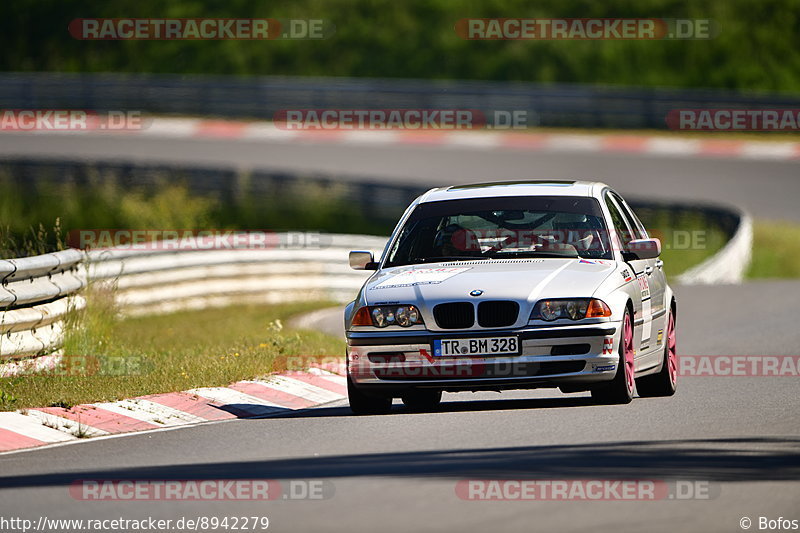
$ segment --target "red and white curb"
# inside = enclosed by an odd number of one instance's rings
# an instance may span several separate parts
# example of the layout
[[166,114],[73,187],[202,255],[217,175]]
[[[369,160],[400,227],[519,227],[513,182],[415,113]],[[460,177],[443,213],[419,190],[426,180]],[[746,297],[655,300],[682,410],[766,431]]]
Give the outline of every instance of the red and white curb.
[[5,452],[107,435],[192,425],[212,421],[266,416],[315,407],[346,398],[346,381],[343,364],[327,365],[301,372],[288,372],[271,375],[263,379],[242,381],[223,387],[198,388],[180,392],[158,394],[106,403],[82,404],[70,408],[52,407],[22,410],[15,412],[0,412],[0,452]]
[[148,125],[141,129],[121,131],[79,130],[38,130],[34,131],[4,130],[0,133],[21,133],[129,135],[159,138],[211,138],[232,140],[322,143],[353,145],[424,145],[440,147],[492,150],[503,149],[508,150],[577,153],[644,154],[681,157],[713,157],[767,160],[800,160],[800,142],[784,141],[757,141],[719,138],[687,137],[676,131],[674,136],[609,133],[584,133],[578,134],[514,131],[387,130],[294,130],[282,129],[270,122],[253,122],[183,118],[149,118],[144,122]]

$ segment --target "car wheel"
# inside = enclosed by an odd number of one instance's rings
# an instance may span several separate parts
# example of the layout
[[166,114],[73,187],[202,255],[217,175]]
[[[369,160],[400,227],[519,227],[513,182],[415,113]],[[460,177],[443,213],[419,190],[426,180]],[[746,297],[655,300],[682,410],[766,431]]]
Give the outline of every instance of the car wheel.
[[609,404],[625,404],[630,403],[633,397],[635,387],[634,370],[634,339],[632,319],[630,311],[626,309],[623,319],[619,345],[620,359],[615,377],[612,382],[591,388],[591,397],[600,403]]
[[440,405],[442,397],[442,392],[433,390],[413,390],[402,395],[402,400],[404,404],[409,410],[416,411],[428,411],[436,409]]
[[637,391],[641,397],[656,397],[673,396],[676,390],[677,372],[677,358],[676,343],[675,322],[674,313],[670,310],[667,325],[667,331],[662,368],[658,373],[638,379],[636,385]]
[[392,398],[383,396],[372,395],[366,394],[358,389],[352,382],[348,375],[347,382],[348,398],[350,407],[354,414],[359,415],[373,415],[386,414],[390,412],[392,403]]

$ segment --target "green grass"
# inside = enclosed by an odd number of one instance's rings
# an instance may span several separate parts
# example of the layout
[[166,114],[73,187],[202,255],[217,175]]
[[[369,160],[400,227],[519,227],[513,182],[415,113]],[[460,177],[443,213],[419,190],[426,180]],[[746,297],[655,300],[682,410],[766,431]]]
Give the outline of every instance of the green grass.
[[281,324],[291,316],[330,305],[322,302],[311,302],[265,306],[245,305],[199,311],[186,311],[163,316],[115,319],[109,293],[94,291],[89,296],[89,305],[82,318],[83,327],[72,327],[65,346],[66,364],[56,373],[0,379],[0,410],[50,406],[71,406],[81,403],[116,400],[150,394],[208,386],[223,386],[242,379],[251,379],[285,367],[286,361],[282,356],[306,355],[319,356],[341,356],[344,352],[344,341],[313,331],[293,331],[284,329]]
[[755,221],[753,229],[753,251],[751,264],[747,274],[747,278],[800,278],[800,225],[794,222],[772,221]]
[[663,210],[637,210],[637,214],[642,220],[651,236],[660,238],[662,242],[662,253],[661,258],[664,262],[664,270],[668,278],[676,276],[706,259],[721,249],[727,241],[727,237],[724,231],[711,220],[706,220],[704,216],[698,212],[689,211],[676,213]]
[[666,239],[662,244],[662,253],[661,257],[664,262],[664,269],[668,278],[676,276],[684,272],[690,268],[700,263],[721,249],[727,241],[725,234],[719,229],[714,228],[706,230],[702,230],[705,239],[704,244],[695,246],[688,248],[674,248],[675,242],[671,239]]
[[[279,187],[257,192],[247,184],[244,173],[237,178],[242,180],[242,194],[232,195],[225,192],[225,185],[214,191],[196,191],[187,184],[185,175],[178,171],[163,172],[154,182],[131,188],[123,185],[120,176],[110,171],[103,175],[91,163],[76,170],[87,183],[80,185],[68,179],[57,179],[50,175],[53,169],[39,170],[34,179],[17,177],[14,168],[0,162],[0,258],[20,257],[61,250],[72,232],[83,229],[194,230],[231,230],[314,231],[369,234],[388,234],[405,206],[398,204],[396,217],[388,212],[379,220],[367,215],[364,206],[354,206],[352,198],[348,197],[349,186],[343,182],[320,183],[299,178]],[[149,175],[147,170],[137,169],[143,179]]]

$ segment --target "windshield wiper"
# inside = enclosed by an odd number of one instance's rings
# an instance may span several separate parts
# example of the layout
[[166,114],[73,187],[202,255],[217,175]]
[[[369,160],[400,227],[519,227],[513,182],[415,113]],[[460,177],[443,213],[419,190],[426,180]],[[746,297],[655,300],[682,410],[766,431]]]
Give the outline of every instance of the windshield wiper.
[[577,253],[570,253],[566,251],[563,253],[548,251],[520,251],[508,252],[498,251],[487,257],[498,259],[508,257],[536,257],[559,258],[578,258],[581,256]]
[[410,259],[406,264],[427,263],[459,261],[484,260],[490,258],[487,256],[444,256],[442,257],[431,257],[421,258],[419,257]]

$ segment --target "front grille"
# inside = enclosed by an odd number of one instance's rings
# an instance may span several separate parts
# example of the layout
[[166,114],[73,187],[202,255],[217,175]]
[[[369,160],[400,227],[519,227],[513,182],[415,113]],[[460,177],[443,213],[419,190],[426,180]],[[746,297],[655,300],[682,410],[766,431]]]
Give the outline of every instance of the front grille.
[[478,322],[481,327],[503,327],[512,326],[517,320],[519,312],[519,303],[511,301],[488,301],[479,303],[478,310]]
[[472,304],[468,302],[457,302],[455,303],[447,303],[436,305],[433,310],[434,318],[438,326],[443,329],[464,329],[472,327],[474,323],[474,309]]

